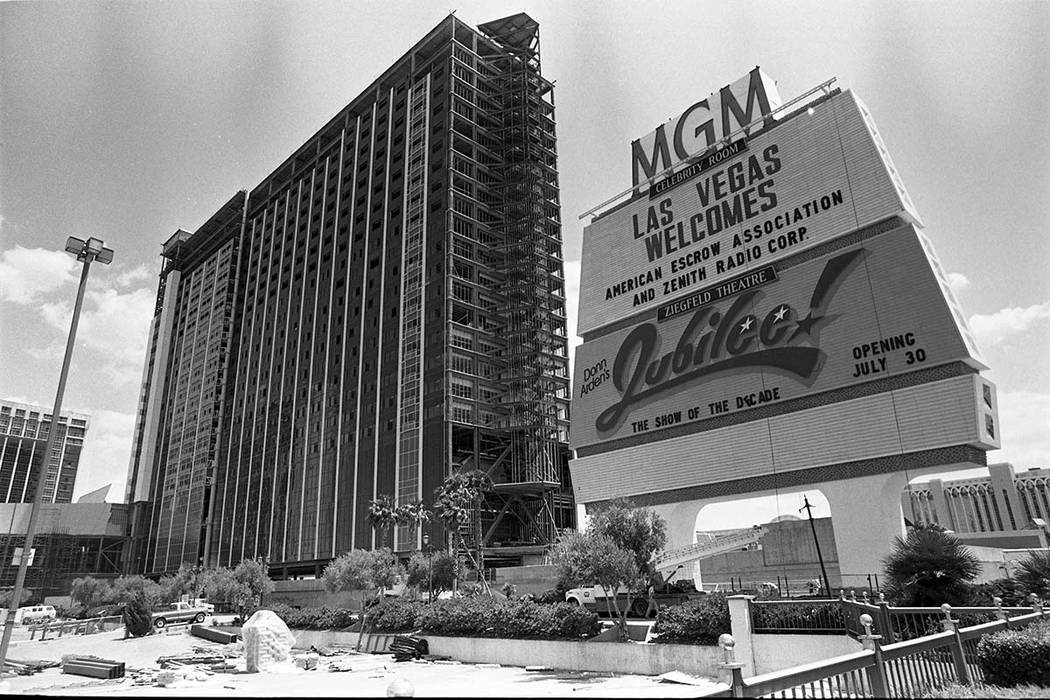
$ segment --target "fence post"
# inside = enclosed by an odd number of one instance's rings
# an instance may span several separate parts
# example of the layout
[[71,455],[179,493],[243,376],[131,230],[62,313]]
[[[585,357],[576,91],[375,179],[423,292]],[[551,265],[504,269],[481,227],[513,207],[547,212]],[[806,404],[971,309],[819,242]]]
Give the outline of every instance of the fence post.
[[722,647],[724,655],[724,659],[722,663],[718,664],[719,668],[727,672],[725,682],[731,686],[731,693],[733,697],[744,697],[744,685],[742,669],[745,663],[736,662],[735,651],[735,641],[732,635],[728,634],[722,634],[718,639],[718,643]]
[[881,646],[878,641],[883,637],[872,632],[872,617],[866,613],[860,616],[859,620],[864,629],[864,634],[857,636],[865,650],[870,650],[874,652],[873,664],[869,671],[869,679],[873,696],[877,698],[889,697],[886,686],[885,677],[885,668],[883,664]]
[[945,618],[941,622],[943,631],[952,631],[954,639],[950,646],[957,677],[960,684],[965,685],[971,685],[973,684],[969,674],[969,670],[966,664],[965,653],[958,627],[959,621],[951,618],[951,606],[946,603],[940,606]]
[[[734,641],[734,653],[739,652],[738,658],[742,663],[748,676],[756,675],[757,671],[754,661],[752,618],[752,602],[755,596],[741,595],[727,597],[730,617],[731,630]],[[739,647],[738,651],[735,647]]]
[[882,594],[880,594],[878,603],[879,611],[879,623],[878,627],[889,644],[897,641],[891,614],[889,610],[889,605]]

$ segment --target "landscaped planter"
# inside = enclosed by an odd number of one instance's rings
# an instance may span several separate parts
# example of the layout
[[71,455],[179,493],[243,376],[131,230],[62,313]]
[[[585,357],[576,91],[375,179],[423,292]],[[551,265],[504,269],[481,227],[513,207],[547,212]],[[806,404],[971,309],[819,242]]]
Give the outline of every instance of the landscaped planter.
[[[512,666],[544,666],[552,669],[649,675],[658,675],[671,671],[678,671],[695,676],[717,677],[723,654],[719,647],[711,646],[667,644],[644,644],[631,642],[591,643],[584,641],[564,641],[453,637],[420,634],[416,635],[427,639],[430,653],[469,663],[495,663]],[[325,646],[336,644],[356,645],[358,633],[334,631],[292,630],[297,640],[296,647]]]

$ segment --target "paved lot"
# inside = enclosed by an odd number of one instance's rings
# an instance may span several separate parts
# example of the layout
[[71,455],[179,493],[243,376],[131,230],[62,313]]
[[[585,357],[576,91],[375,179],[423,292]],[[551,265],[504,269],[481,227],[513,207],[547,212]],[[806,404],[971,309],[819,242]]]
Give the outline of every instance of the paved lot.
[[[290,696],[386,697],[388,687],[399,678],[411,685],[415,697],[691,697],[714,683],[700,678],[701,686],[666,683],[654,677],[578,672],[526,671],[522,668],[443,662],[395,662],[390,655],[346,654],[321,659],[317,669],[306,671],[292,667],[269,673],[245,673],[243,657],[238,659],[239,671],[201,674],[201,680],[181,679],[170,687],[134,684],[136,675],[148,682],[158,669],[157,657],[191,653],[195,646],[213,651],[225,648],[182,632],[124,640],[122,630],[43,641],[15,640],[9,654],[11,658],[59,660],[65,654],[89,654],[125,662],[129,676],[123,679],[99,680],[64,674],[57,667],[31,676],[6,678],[0,692],[40,695],[199,696],[271,697]],[[335,662],[351,667],[349,671],[333,672],[327,668]]]

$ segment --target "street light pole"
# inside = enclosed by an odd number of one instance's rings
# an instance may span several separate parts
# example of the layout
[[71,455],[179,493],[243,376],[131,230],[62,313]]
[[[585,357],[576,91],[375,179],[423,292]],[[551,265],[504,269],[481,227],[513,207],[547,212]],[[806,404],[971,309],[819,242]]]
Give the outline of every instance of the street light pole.
[[433,551],[430,545],[430,539],[429,534],[423,534],[423,543],[427,553],[428,563],[428,604],[432,603],[432,582],[433,560]]
[[42,459],[36,469],[30,468],[27,479],[31,481],[35,471],[37,476],[33,501],[18,570],[0,644],[0,670],[5,663],[16,614],[20,604],[34,537],[36,533],[36,524],[43,498],[46,472],[58,433],[63,397],[90,265],[94,261],[109,265],[113,258],[113,251],[105,247],[101,239],[91,238],[86,242],[76,237],[68,237],[65,250],[74,255],[83,264],[55,400],[50,427]]

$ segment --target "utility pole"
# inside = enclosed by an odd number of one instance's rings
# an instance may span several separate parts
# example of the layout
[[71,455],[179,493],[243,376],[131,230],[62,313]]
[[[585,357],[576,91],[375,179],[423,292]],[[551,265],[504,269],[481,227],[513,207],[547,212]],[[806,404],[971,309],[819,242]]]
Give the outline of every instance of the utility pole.
[[799,511],[805,510],[807,513],[821,570],[827,597],[832,595],[829,581],[819,543],[812,514],[812,507],[808,500],[808,496],[804,495],[804,505]]
[[31,464],[27,480],[31,480],[35,471],[36,475],[35,491],[18,570],[0,644],[0,670],[5,665],[15,615],[19,607],[36,529],[36,524],[42,502],[46,472],[59,430],[59,424],[65,388],[90,265],[94,261],[109,265],[113,258],[113,251],[105,247],[102,239],[90,238],[87,242],[75,237],[68,237],[65,250],[78,258],[83,264],[54,405],[51,422],[42,458],[34,470]]

